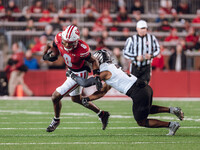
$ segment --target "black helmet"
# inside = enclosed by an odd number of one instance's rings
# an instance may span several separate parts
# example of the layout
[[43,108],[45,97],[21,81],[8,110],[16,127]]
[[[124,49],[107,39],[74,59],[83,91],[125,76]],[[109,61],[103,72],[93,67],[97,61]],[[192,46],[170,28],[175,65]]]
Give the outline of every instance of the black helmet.
[[103,49],[96,51],[93,55],[99,62],[101,64],[107,62],[107,63],[112,62],[111,57],[109,52],[104,49]]

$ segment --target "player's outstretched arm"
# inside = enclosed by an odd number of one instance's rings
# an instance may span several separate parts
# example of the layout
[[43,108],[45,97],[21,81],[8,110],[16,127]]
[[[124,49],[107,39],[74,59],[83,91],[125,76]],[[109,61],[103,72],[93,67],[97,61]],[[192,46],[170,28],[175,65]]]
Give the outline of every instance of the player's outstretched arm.
[[78,76],[73,73],[69,70],[66,72],[66,76],[69,77],[70,77],[77,82],[77,84],[83,87],[88,87],[94,85],[96,85],[97,90],[101,90],[102,86],[102,85],[101,81],[99,77],[92,77],[88,79],[85,79]]

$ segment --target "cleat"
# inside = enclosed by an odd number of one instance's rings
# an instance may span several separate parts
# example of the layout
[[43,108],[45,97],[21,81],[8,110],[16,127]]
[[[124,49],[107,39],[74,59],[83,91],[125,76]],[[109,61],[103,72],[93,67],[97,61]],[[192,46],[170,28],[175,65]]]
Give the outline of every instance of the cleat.
[[179,129],[180,125],[178,122],[170,122],[169,131],[170,132],[166,135],[171,136],[175,135],[176,131]]
[[60,122],[59,118],[58,120],[55,120],[54,117],[51,123],[46,130],[48,132],[52,132],[57,128],[60,123]]
[[100,118],[99,116],[99,118],[102,123],[102,130],[105,130],[108,124],[108,120],[110,115],[109,112],[104,111],[103,110]]
[[184,114],[181,109],[182,108],[176,107],[175,106],[172,112],[174,114],[182,121],[184,117]]

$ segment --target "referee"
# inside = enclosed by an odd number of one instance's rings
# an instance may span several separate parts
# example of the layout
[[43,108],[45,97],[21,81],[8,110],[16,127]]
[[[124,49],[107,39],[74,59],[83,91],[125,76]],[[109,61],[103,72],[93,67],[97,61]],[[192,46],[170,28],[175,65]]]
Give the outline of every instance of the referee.
[[137,34],[130,37],[126,40],[125,46],[123,50],[124,57],[131,60],[130,71],[131,73],[140,79],[146,82],[147,83],[149,83],[150,79],[151,69],[151,62],[153,58],[157,56],[160,52],[160,48],[157,40],[154,35],[148,34],[147,31],[147,25],[146,21],[142,20],[138,21],[136,26]]

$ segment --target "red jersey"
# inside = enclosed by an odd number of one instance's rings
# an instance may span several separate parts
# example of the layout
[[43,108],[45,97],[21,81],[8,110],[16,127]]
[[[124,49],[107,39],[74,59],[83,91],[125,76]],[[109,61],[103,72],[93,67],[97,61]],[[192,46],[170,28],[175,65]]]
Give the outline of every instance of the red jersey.
[[193,19],[192,22],[193,23],[200,23],[200,18],[198,17],[197,17]]
[[10,78],[10,74],[11,72],[19,69],[24,63],[24,58],[23,60],[24,56],[24,53],[22,52],[17,52],[15,53],[11,56],[12,60],[17,61],[17,62],[14,66],[8,65],[5,67],[5,70],[7,77],[8,80]]
[[81,69],[84,65],[85,59],[86,58],[90,55],[90,49],[88,45],[88,44],[81,40],[78,41],[78,43],[77,47],[70,51],[66,51],[63,46],[62,43],[61,32],[60,32],[55,36],[55,40],[54,40],[56,45],[57,45],[59,51],[65,62],[68,67],[72,69],[77,70]]
[[52,19],[51,17],[41,17],[39,20],[39,22],[45,22],[49,23],[53,20]]

